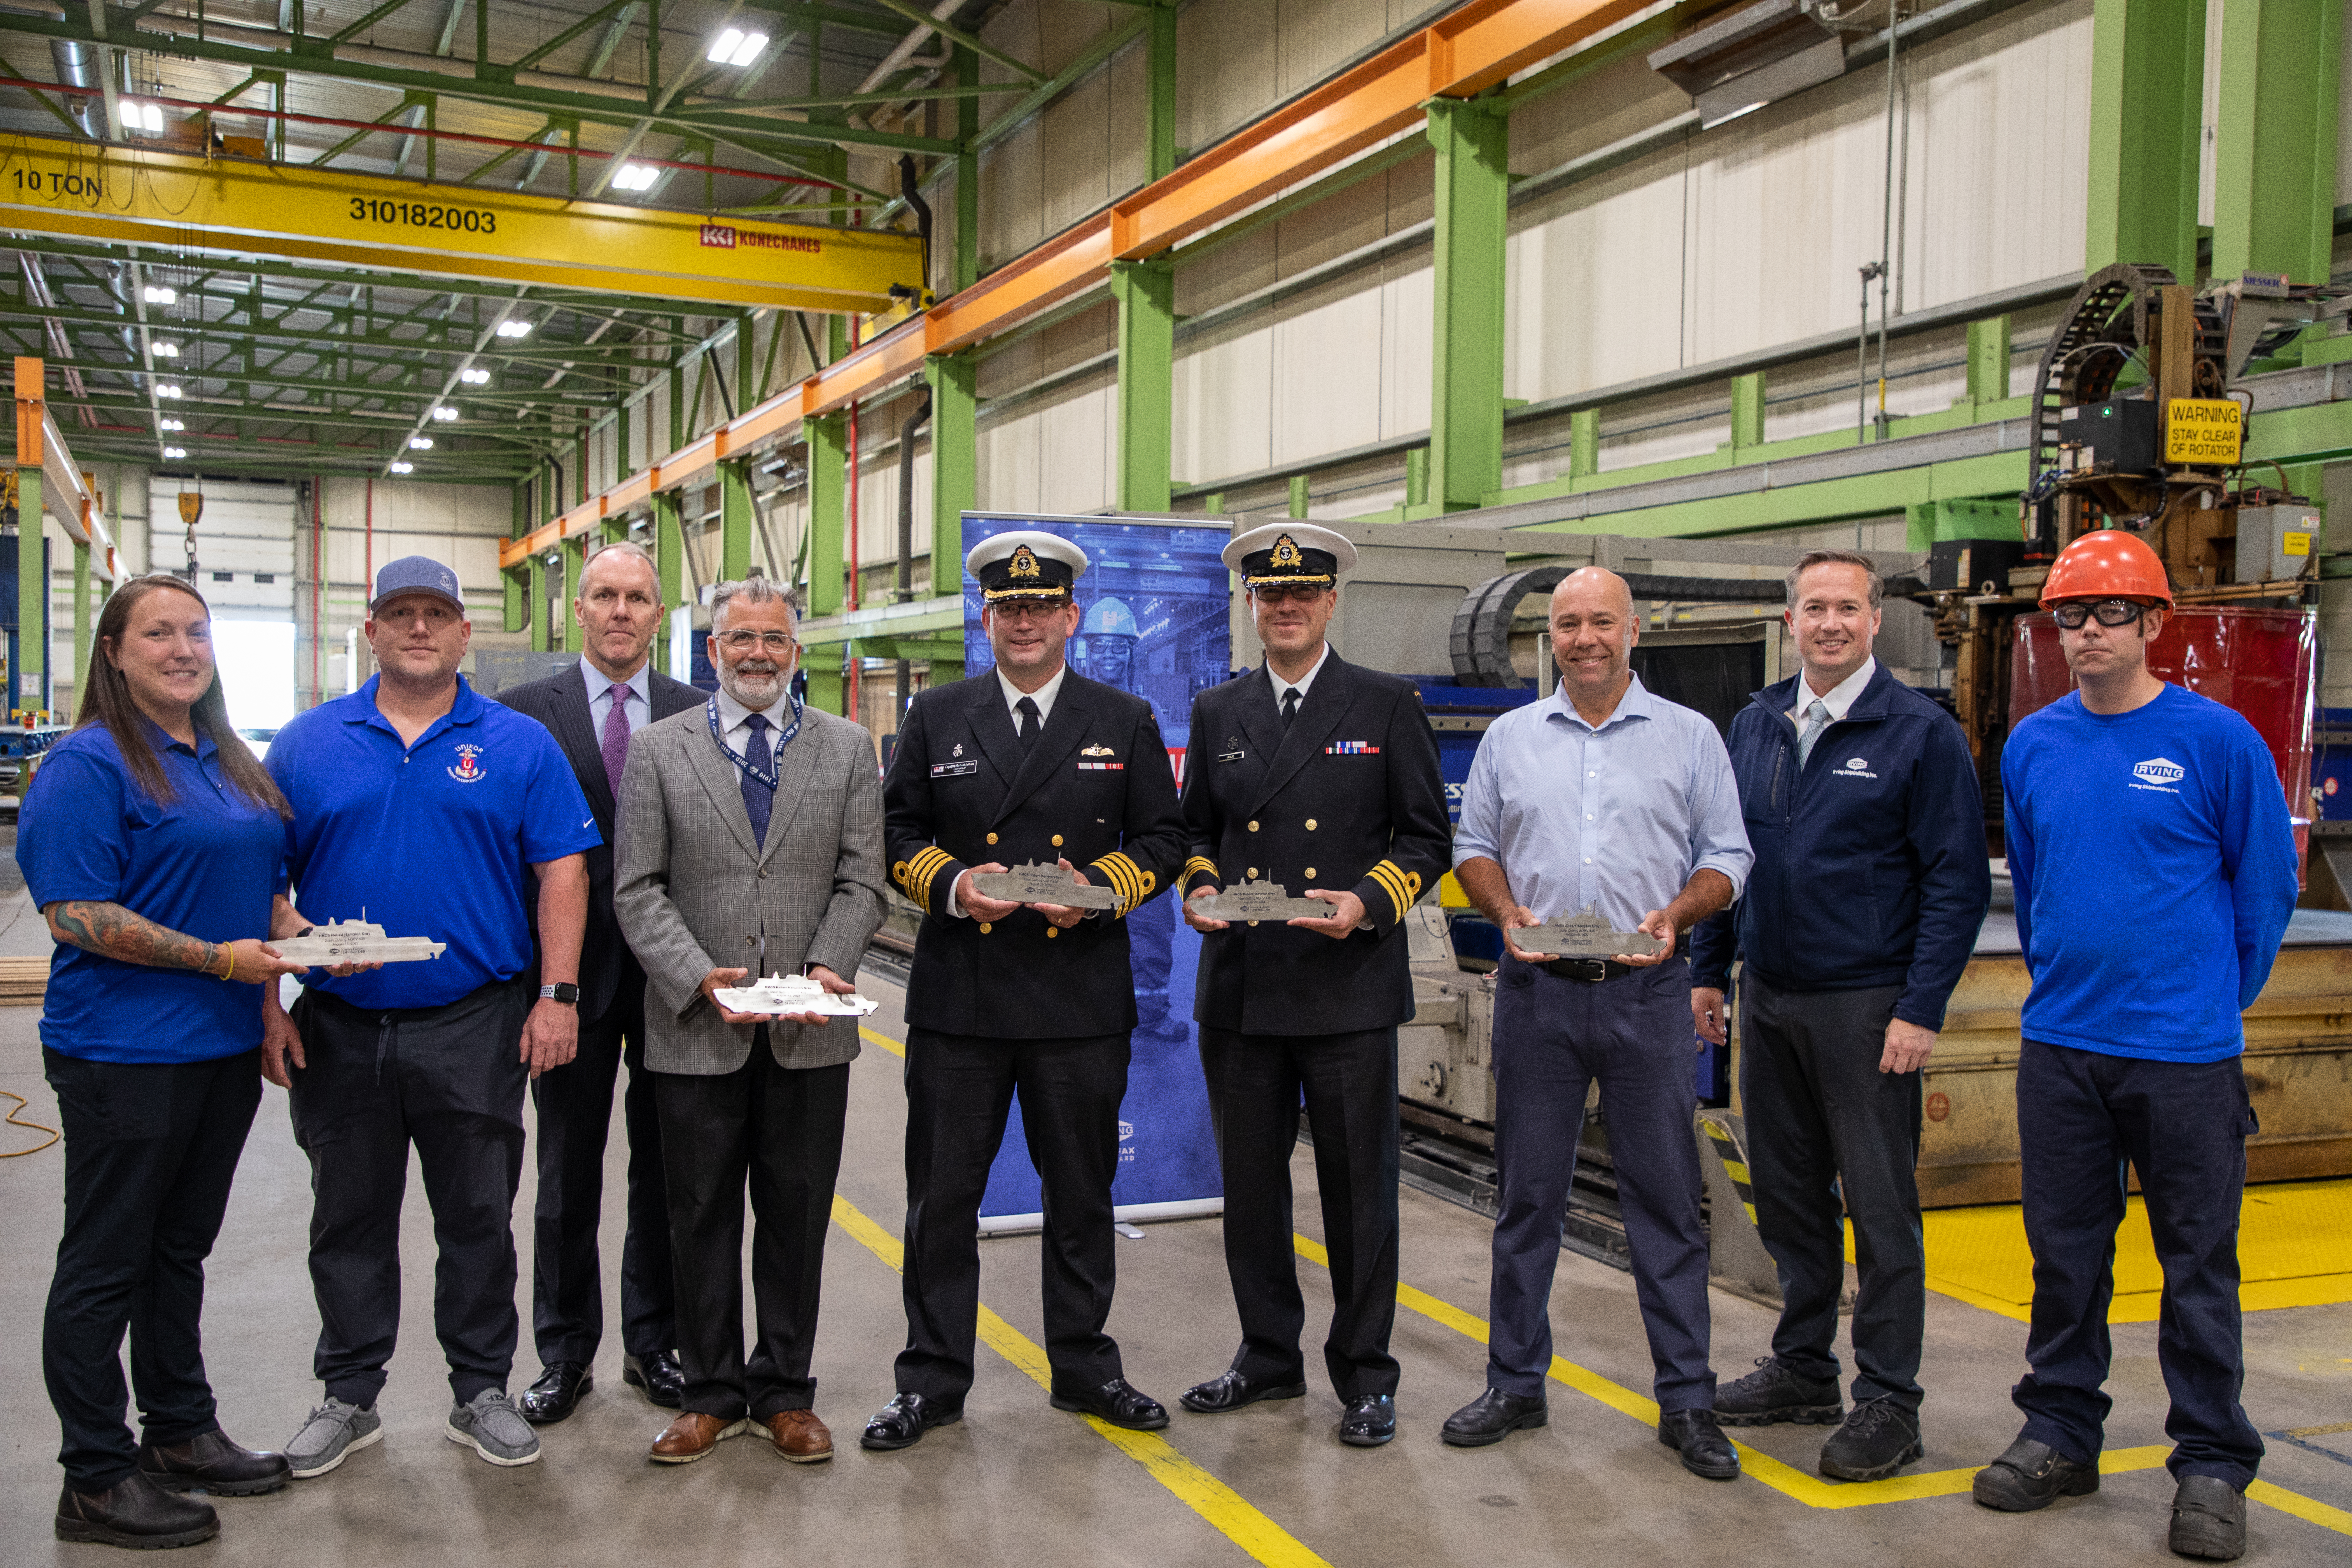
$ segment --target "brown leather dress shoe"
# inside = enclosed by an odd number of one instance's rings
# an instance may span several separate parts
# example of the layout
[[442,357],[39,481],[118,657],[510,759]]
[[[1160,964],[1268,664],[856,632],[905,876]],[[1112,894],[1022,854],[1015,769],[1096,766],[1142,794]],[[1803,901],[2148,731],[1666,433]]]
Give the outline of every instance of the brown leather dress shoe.
[[788,1461],[805,1464],[828,1460],[833,1457],[834,1447],[828,1427],[811,1409],[793,1409],[778,1412],[765,1422],[776,1454]]
[[703,1458],[712,1452],[719,1442],[745,1432],[751,1424],[744,1418],[731,1419],[689,1410],[675,1417],[650,1447],[648,1457],[653,1462],[666,1464],[686,1464]]

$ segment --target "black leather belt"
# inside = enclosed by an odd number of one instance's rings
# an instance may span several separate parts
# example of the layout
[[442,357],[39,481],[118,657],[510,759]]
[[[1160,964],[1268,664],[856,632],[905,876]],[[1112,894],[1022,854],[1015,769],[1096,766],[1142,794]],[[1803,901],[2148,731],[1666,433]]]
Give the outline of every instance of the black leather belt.
[[1556,977],[1582,983],[1596,984],[1633,973],[1633,966],[1609,960],[1559,958],[1535,966]]

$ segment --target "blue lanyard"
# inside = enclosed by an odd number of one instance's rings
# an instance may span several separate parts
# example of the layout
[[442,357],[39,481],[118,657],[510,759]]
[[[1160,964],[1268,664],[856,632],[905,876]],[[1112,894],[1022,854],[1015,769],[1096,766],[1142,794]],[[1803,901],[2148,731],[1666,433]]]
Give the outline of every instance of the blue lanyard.
[[[727,743],[721,723],[719,704],[715,696],[706,703],[707,717],[712,737],[722,752],[740,770],[772,792],[778,785],[778,775],[772,764],[765,771],[758,768]],[[792,717],[790,723],[779,728],[772,748],[772,759],[794,739],[803,722],[803,705],[800,697],[794,693],[791,698]]]

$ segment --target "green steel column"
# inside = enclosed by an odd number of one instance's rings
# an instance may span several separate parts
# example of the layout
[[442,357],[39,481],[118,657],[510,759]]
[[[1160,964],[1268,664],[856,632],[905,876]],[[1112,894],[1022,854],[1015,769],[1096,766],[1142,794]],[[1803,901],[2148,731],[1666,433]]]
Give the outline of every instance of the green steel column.
[[670,427],[668,450],[675,451],[686,445],[688,434],[688,411],[685,405],[683,317],[672,316],[669,320],[669,327],[674,338],[667,371],[668,412]]
[[[583,651],[583,630],[577,619],[570,611],[570,601],[577,597],[586,561],[588,540],[584,534],[563,539],[560,550],[563,576],[562,605],[553,616],[560,626],[560,645],[562,651],[572,653]],[[551,638],[558,635],[554,628],[551,628]]]
[[2004,400],[2010,395],[2011,346],[2010,316],[2004,315],[1969,322],[1967,327],[1966,395],[1972,403],[1981,404]]
[[2095,0],[2085,270],[2121,261],[2163,264],[2185,283],[2194,284],[2205,0]]
[[1175,135],[1177,103],[1176,45],[1177,41],[1177,7],[1175,0],[1155,0],[1150,15],[1147,49],[1147,181],[1155,181],[1173,172],[1177,160]]
[[[672,613],[688,605],[691,596],[687,578],[680,502],[675,492],[662,492],[651,496],[653,549],[660,595],[665,607]],[[671,638],[667,635],[657,637],[653,652],[656,668],[679,679],[687,679],[687,670],[671,669]]]
[[[978,154],[971,149],[981,129],[980,100],[969,98],[957,100],[956,208],[951,241],[950,288],[958,291],[971,287],[979,279],[980,181]],[[981,81],[976,53],[959,47],[953,53],[958,85],[973,85]]]
[[[808,448],[809,611],[818,616],[840,614],[845,605],[845,556],[846,517],[846,429],[842,415],[826,415],[805,421]],[[839,644],[805,651],[809,700],[826,712],[843,713],[845,707],[845,685],[841,670]]]
[[1432,502],[1445,510],[1476,507],[1501,481],[1507,175],[1507,122],[1497,105],[1486,101],[1438,99],[1427,105],[1427,137],[1435,150],[1433,380],[1432,405]]
[[749,459],[723,460],[717,465],[720,501],[720,550],[719,578],[726,581],[739,581],[749,575],[754,520],[751,467]]
[[757,350],[757,318],[754,312],[747,312],[738,321],[736,339],[736,364],[732,389],[735,411],[739,416],[751,406],[753,400],[752,384],[759,372]]
[[1763,371],[1735,376],[1732,381],[1731,444],[1735,449],[1760,445],[1764,442],[1766,377]]
[[1573,411],[1570,416],[1570,476],[1571,479],[1593,477],[1598,473],[1598,409],[1588,408]]
[[72,602],[72,661],[71,671],[77,707],[83,693],[87,690],[86,679],[89,658],[91,620],[90,590],[92,578],[89,543],[78,541],[74,545],[74,580]]
[[1174,317],[1172,271],[1156,262],[1112,262],[1112,293],[1118,307],[1118,446],[1117,505],[1125,511],[1166,512],[1171,506],[1173,391],[1172,377]]
[[1308,516],[1310,476],[1304,474],[1290,476],[1288,480],[1287,514],[1293,519],[1303,519]]
[[530,624],[530,647],[536,651],[552,651],[557,645],[557,634],[548,607],[549,574],[545,552],[534,551],[530,557],[528,595]]
[[502,629],[508,633],[525,631],[530,626],[527,598],[527,569],[503,571],[501,574],[502,600]]
[[47,586],[41,559],[45,531],[41,471],[37,468],[19,468],[17,554],[19,589],[16,622],[19,628],[17,666],[9,671],[8,711],[45,708],[46,640],[42,634]]
[[961,583],[961,513],[977,506],[976,407],[976,359],[968,352],[960,354],[931,356],[927,361],[927,374],[932,395],[930,430],[933,468],[931,593],[935,595],[953,591]]
[[2330,276],[2343,6],[2333,0],[2224,0],[2216,152],[2212,277],[2221,281],[2250,271],[2283,273],[2300,284],[2324,284]]

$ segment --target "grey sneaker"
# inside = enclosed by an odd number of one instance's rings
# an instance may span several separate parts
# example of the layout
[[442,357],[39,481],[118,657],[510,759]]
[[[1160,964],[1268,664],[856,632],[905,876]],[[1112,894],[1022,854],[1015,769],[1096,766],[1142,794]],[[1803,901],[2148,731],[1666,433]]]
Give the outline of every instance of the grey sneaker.
[[540,1440],[503,1390],[493,1388],[482,1391],[469,1404],[454,1405],[444,1431],[452,1441],[469,1446],[486,1461],[499,1467],[517,1467],[537,1462],[540,1457]]
[[383,1437],[382,1421],[374,1406],[360,1406],[331,1397],[310,1412],[304,1426],[286,1447],[285,1455],[295,1479],[319,1477],[339,1467],[352,1451],[377,1444]]

